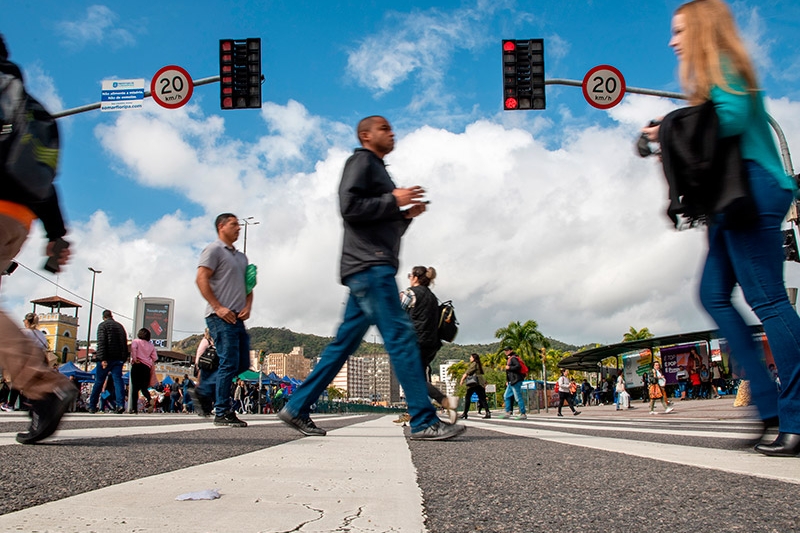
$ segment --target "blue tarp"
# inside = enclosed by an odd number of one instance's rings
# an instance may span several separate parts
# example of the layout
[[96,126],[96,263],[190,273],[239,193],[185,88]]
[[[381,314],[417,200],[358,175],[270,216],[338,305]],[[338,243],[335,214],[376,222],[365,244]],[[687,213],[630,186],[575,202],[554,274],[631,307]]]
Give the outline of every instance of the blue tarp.
[[79,383],[94,382],[94,374],[90,372],[82,370],[71,361],[59,366],[59,372],[68,377],[74,376]]

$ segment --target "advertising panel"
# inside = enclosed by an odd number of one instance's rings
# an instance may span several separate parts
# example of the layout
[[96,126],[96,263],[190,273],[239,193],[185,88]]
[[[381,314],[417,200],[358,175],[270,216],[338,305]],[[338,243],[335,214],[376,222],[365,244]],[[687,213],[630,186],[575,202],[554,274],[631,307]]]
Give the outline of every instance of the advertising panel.
[[167,298],[139,297],[135,300],[134,323],[134,335],[142,328],[149,330],[151,337],[151,343],[158,349],[167,350],[171,349],[172,341],[172,321],[174,306],[174,300]]

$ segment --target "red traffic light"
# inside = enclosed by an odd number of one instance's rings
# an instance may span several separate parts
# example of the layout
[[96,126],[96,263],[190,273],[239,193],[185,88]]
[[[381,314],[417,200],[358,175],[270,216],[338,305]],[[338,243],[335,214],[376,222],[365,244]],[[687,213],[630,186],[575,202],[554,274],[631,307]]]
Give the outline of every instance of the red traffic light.
[[514,41],[505,41],[503,44],[503,51],[506,52],[512,52],[516,50],[516,45]]
[[505,109],[517,109],[518,107],[518,99],[516,98],[510,97],[505,100]]

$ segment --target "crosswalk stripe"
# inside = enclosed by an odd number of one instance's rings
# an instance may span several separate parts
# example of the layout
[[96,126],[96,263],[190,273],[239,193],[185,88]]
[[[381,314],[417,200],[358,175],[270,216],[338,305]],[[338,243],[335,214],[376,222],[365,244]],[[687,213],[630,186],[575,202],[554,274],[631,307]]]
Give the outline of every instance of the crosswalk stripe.
[[[672,463],[784,481],[800,485],[800,461],[790,458],[770,458],[752,451],[718,449],[615,438],[602,437],[554,431],[531,426],[528,422],[524,426],[479,422],[475,421],[472,425],[504,434],[531,438],[651,459]],[[719,433],[705,436],[720,437]],[[684,435],[683,431],[670,433]]]
[[[425,531],[421,492],[416,482],[416,473],[403,431],[391,422],[392,417],[381,417],[330,431],[328,436],[303,438],[244,455],[127,482],[0,516],[0,531],[102,531],[110,533],[162,529],[167,521],[179,517],[180,527],[188,531],[347,531]],[[221,499],[208,501],[175,501],[177,495],[212,488],[220,490]],[[165,487],[169,487],[170,497],[165,497]]]

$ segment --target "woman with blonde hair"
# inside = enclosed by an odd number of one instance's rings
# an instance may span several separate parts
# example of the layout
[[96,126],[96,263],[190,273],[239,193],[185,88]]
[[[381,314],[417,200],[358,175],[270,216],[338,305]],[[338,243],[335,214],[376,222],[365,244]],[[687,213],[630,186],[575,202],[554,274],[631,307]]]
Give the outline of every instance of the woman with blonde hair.
[[[773,456],[794,456],[800,453],[800,319],[788,300],[783,278],[782,222],[797,190],[796,183],[784,170],[770,127],[762,92],[759,88],[753,64],[745,48],[728,5],[723,0],[695,0],[679,6],[672,19],[672,37],[669,43],[678,58],[680,83],[694,106],[712,102],[718,123],[717,138],[721,141],[737,137],[754,212],[751,225],[741,228],[729,228],[727,213],[708,213],[708,250],[700,285],[700,301],[718,326],[721,336],[727,339],[732,355],[744,370],[752,388],[752,396],[765,427],[779,422],[779,435],[773,443],[756,445],[756,451]],[[744,319],[732,303],[732,291],[739,284],[746,300],[762,323],[783,382],[788,384],[779,396],[767,373],[760,351]],[[651,140],[661,140],[662,153],[669,148],[656,126],[643,129]]]

